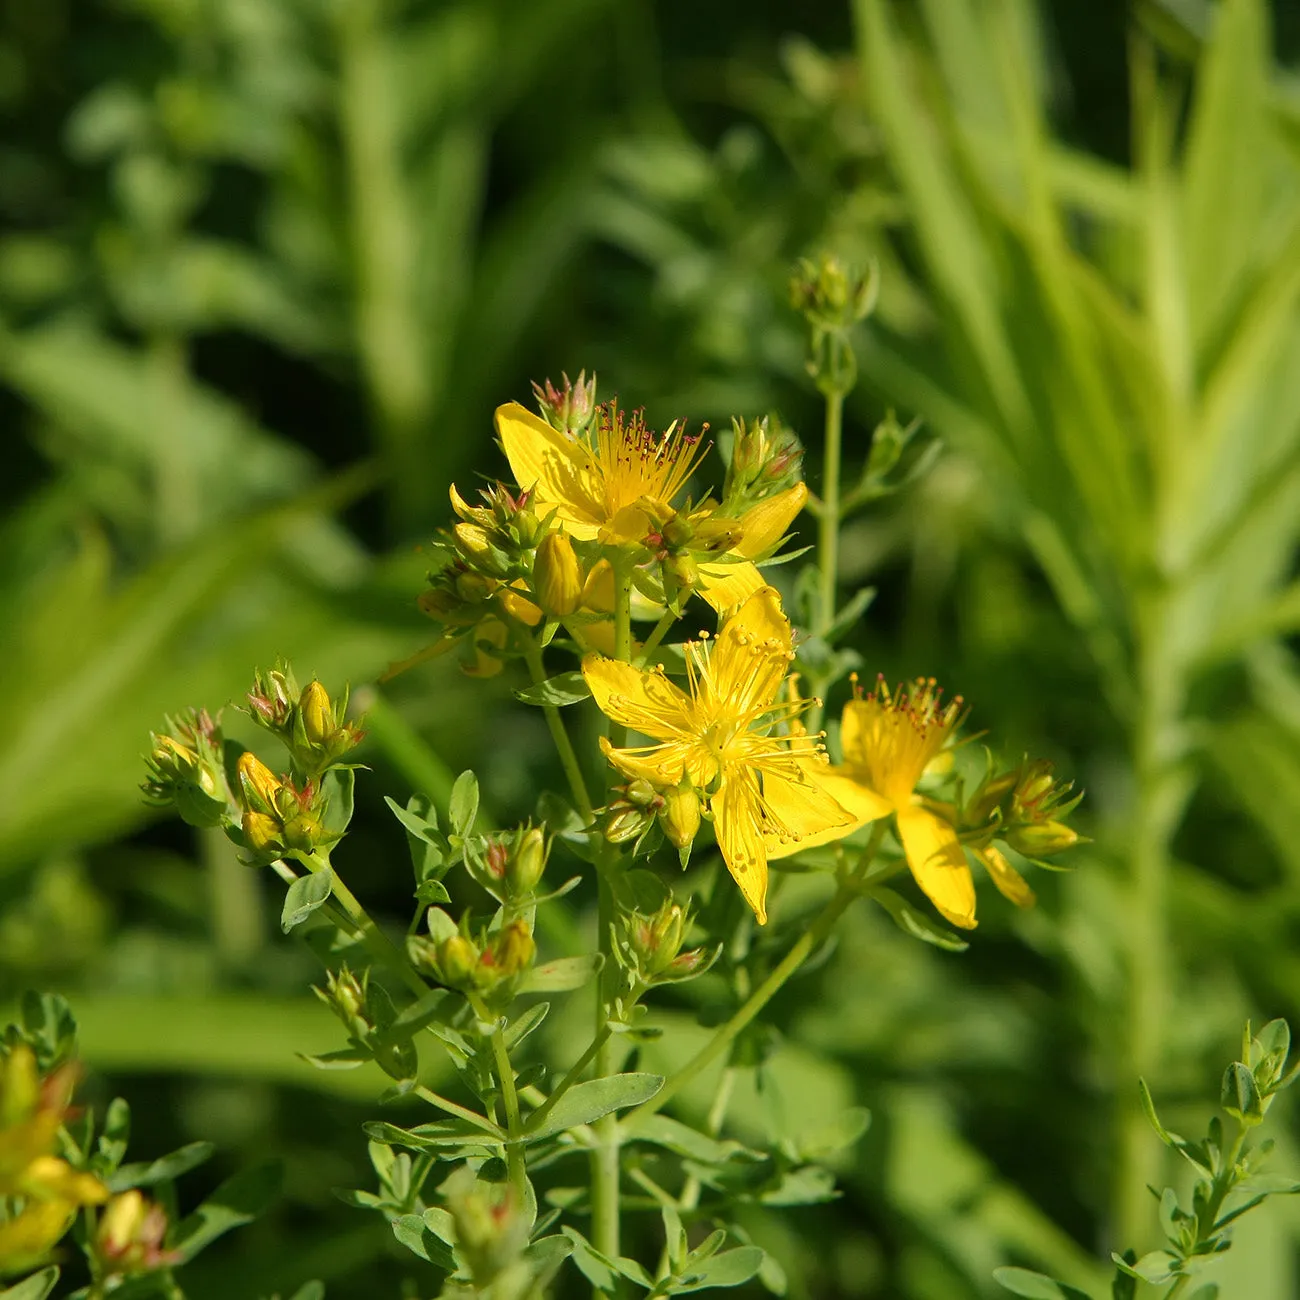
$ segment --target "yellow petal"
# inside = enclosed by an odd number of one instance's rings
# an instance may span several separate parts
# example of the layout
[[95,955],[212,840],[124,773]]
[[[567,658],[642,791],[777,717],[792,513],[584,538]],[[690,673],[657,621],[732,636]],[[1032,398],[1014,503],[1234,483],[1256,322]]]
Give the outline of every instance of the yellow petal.
[[763,795],[765,807],[774,818],[795,834],[795,839],[768,833],[765,837],[769,859],[778,859],[802,850],[835,842],[846,837],[867,823],[888,815],[893,809],[887,800],[841,771],[817,760],[798,760],[799,780],[765,771],[763,777]]
[[608,761],[629,779],[643,779],[656,786],[667,787],[679,785],[687,775],[688,760],[693,748],[684,742],[672,742],[662,745],[639,748],[623,749],[612,747],[607,737],[600,737],[600,746]]
[[806,502],[808,494],[806,486],[800,483],[751,507],[740,516],[739,521],[742,528],[742,538],[733,549],[747,559],[763,559],[780,541]]
[[665,741],[681,739],[692,732],[694,707],[690,698],[658,671],[645,672],[621,661],[593,654],[585,656],[581,666],[584,678],[598,707],[614,721],[653,738]]
[[733,562],[715,562],[698,564],[698,592],[716,611],[723,612],[737,606],[747,598],[767,585],[759,569],[749,561]]
[[712,688],[717,698],[737,713],[769,704],[774,700],[786,677],[791,656],[792,634],[790,624],[783,614],[778,593],[766,585],[748,598],[724,623],[717,637],[712,657]]
[[767,919],[765,904],[768,878],[767,856],[761,829],[761,813],[755,773],[743,772],[728,772],[710,803],[717,841],[726,865],[760,924],[765,924]]
[[851,699],[845,704],[841,717],[840,745],[846,764],[861,768],[868,764],[870,724],[878,709],[873,699]]
[[976,927],[975,911],[976,899],[972,876],[957,834],[950,824],[923,808],[912,806],[897,809],[898,829],[910,869],[921,888],[942,915],[954,925],[969,929]]
[[498,408],[495,415],[496,428],[517,484],[523,490],[532,492],[539,513],[554,512],[557,520],[571,536],[587,541],[596,538],[604,515],[603,502],[597,490],[598,476],[591,452],[583,443],[558,432],[518,403],[509,403]]
[[985,848],[971,850],[988,871],[1000,893],[1020,908],[1032,907],[1036,901],[1034,892],[1001,851],[991,844]]

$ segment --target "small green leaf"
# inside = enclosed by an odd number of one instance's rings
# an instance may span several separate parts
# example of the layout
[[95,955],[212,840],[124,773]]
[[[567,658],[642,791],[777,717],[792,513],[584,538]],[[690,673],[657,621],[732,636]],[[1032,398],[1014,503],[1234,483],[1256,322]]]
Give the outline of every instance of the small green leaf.
[[477,814],[479,803],[479,789],[477,779],[472,771],[466,770],[458,776],[452,788],[449,803],[449,820],[455,832],[463,838],[472,830]]
[[1132,1277],[1158,1286],[1173,1277],[1172,1269],[1179,1262],[1168,1251],[1158,1250],[1147,1253],[1133,1262],[1116,1253],[1112,1253],[1112,1260],[1120,1270]]
[[430,800],[421,795],[412,795],[405,808],[399,805],[390,797],[384,795],[384,800],[393,814],[410,835],[426,843],[435,844],[439,842],[437,813]]
[[207,1161],[217,1148],[212,1142],[198,1141],[187,1145],[150,1163],[138,1163],[122,1166],[105,1182],[110,1192],[117,1193],[131,1188],[151,1186],[163,1181],[174,1179]]
[[871,1113],[866,1107],[850,1107],[844,1111],[831,1123],[816,1130],[799,1141],[799,1149],[803,1157],[810,1161],[821,1161],[855,1144],[867,1130],[871,1121]]
[[321,799],[324,811],[321,821],[323,829],[332,836],[340,836],[347,830],[353,815],[354,803],[355,771],[351,766],[330,768],[321,779]]
[[850,630],[859,620],[873,601],[877,593],[874,587],[860,588],[838,612],[830,626],[821,635],[829,643],[833,643]]
[[902,931],[925,942],[949,951],[958,952],[965,951],[970,945],[936,923],[926,914],[913,906],[893,890],[879,886],[868,891],[869,896],[884,908]]
[[993,1278],[1005,1289],[1028,1300],[1090,1300],[1086,1293],[1043,1274],[1016,1267],[1001,1267],[993,1271]]
[[550,1011],[550,1002],[540,1002],[530,1008],[506,1027],[505,1040],[507,1048],[512,1050],[540,1025]]
[[242,1171],[226,1181],[189,1216],[177,1226],[171,1248],[179,1255],[181,1262],[189,1261],[211,1242],[231,1229],[252,1221],[265,1211],[281,1195],[282,1169],[279,1161],[268,1161]]
[[653,1289],[654,1283],[642,1266],[635,1261],[621,1257],[613,1259],[598,1250],[575,1228],[564,1226],[561,1231],[571,1244],[573,1261],[594,1288],[608,1294],[616,1290],[620,1274],[648,1290]]
[[306,1283],[294,1293],[290,1300],[324,1300],[325,1290],[323,1283],[317,1280],[313,1280]]
[[414,1214],[405,1214],[392,1221],[392,1228],[395,1238],[405,1247],[421,1258],[449,1272],[455,1272],[457,1263],[453,1254],[446,1244],[428,1228],[422,1216]]
[[762,1266],[765,1254],[761,1248],[754,1246],[743,1246],[713,1255],[697,1266],[688,1263],[683,1269],[680,1282],[671,1286],[671,1294],[683,1294],[706,1289],[738,1286],[754,1277]]
[[591,693],[581,672],[573,671],[563,673],[532,686],[514,692],[515,698],[529,705],[562,707],[590,698]]
[[1229,1065],[1224,1075],[1221,1087],[1221,1104],[1223,1109],[1245,1124],[1258,1123],[1263,1117],[1263,1100],[1260,1094],[1253,1074],[1247,1066],[1238,1061]]
[[439,879],[425,879],[417,887],[415,894],[416,901],[422,904],[435,905],[450,902],[450,895],[446,887]]
[[334,878],[331,868],[325,869],[298,877],[289,885],[282,910],[281,924],[283,932],[287,934],[327,901],[333,889]]
[[520,987],[521,993],[550,993],[571,991],[589,985],[603,964],[603,957],[599,954],[587,955],[556,959],[534,968],[523,977]]
[[642,1141],[663,1147],[679,1155],[706,1165],[719,1165],[738,1157],[754,1160],[761,1158],[757,1152],[750,1151],[734,1140],[722,1141],[705,1135],[676,1120],[662,1114],[655,1114],[637,1124],[636,1129],[626,1134],[625,1141]]
[[664,1077],[648,1073],[622,1073],[575,1085],[564,1094],[535,1130],[525,1124],[525,1137],[534,1140],[590,1123],[614,1110],[638,1105],[654,1096],[663,1087]]
[[59,1279],[60,1271],[57,1266],[50,1266],[31,1276],[0,1292],[0,1300],[45,1300]]

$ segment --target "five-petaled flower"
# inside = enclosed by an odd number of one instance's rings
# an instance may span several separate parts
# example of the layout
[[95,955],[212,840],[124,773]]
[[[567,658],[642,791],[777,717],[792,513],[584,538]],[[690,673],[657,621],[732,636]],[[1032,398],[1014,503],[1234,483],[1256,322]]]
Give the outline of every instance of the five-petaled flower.
[[[963,846],[951,821],[915,790],[922,776],[946,749],[964,713],[960,696],[945,704],[933,679],[921,679],[892,691],[880,678],[873,693],[848,701],[842,714],[841,735],[844,764],[830,771],[855,783],[872,820],[892,814],[911,874],[939,912],[955,926],[975,928],[976,891]],[[976,851],[1002,893],[1021,905],[1032,901],[1032,892],[997,849]]]
[[[639,414],[627,415],[609,403],[599,408],[589,441],[557,430],[516,402],[497,409],[496,427],[518,486],[529,494],[538,515],[552,515],[555,525],[578,541],[598,540],[608,545],[643,548],[648,539],[662,536],[665,521],[675,515],[675,504],[706,448],[677,424],[661,435],[652,434]],[[807,487],[801,482],[744,510],[735,520],[725,520],[726,549],[695,564],[699,593],[717,610],[729,609],[766,585],[754,561],[774,550],[807,499]],[[700,530],[702,506],[690,514],[693,531]],[[716,506],[709,506],[705,513],[717,513]]]
[[826,766],[819,743],[791,724],[803,705],[788,698],[785,689],[793,636],[774,589],[763,586],[724,621],[716,639],[686,643],[688,692],[671,683],[661,668],[649,671],[594,654],[583,659],[582,672],[597,704],[611,719],[654,740],[647,746],[615,747],[605,740],[601,743],[612,764],[631,779],[643,778],[659,789],[693,787],[707,804],[723,859],[761,924],[766,921],[767,861],[831,833],[846,834],[862,822],[874,801],[853,782],[839,782],[851,806],[840,801],[817,776]]

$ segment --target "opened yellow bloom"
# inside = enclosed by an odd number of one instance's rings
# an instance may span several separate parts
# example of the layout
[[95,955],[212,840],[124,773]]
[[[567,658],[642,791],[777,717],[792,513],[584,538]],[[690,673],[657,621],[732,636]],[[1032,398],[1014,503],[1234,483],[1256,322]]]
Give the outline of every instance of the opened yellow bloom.
[[[613,408],[601,408],[593,425],[593,442],[559,432],[516,402],[497,408],[496,429],[519,488],[528,494],[538,516],[552,515],[557,526],[577,540],[598,540],[614,545],[643,546],[668,517],[704,451],[699,438],[675,425],[662,435],[652,434],[638,414],[629,416]],[[718,610],[729,609],[766,585],[752,560],[764,557],[775,547],[808,498],[802,482],[746,510],[731,523],[734,537],[723,558],[699,564],[700,593]]]
[[[933,680],[918,679],[913,685],[892,691],[881,681],[872,694],[849,701],[842,714],[841,733],[844,764],[830,770],[836,781],[848,780],[857,786],[863,799],[874,804],[873,819],[892,814],[913,877],[940,913],[955,926],[975,928],[976,891],[963,847],[952,824],[915,792],[923,773],[942,756],[963,715],[960,697],[945,705]],[[1034,900],[1031,891],[1001,852],[991,846],[976,851],[1002,893],[1023,907]]]
[[[824,764],[817,741],[788,726],[799,705],[788,702],[783,689],[792,653],[791,630],[774,589],[765,586],[748,598],[724,623],[716,639],[686,643],[688,690],[684,692],[659,669],[644,671],[617,660],[589,655],[582,663],[583,674],[597,704],[611,719],[656,741],[650,746],[620,748],[601,742],[610,761],[629,778],[642,778],[662,789],[692,786],[709,808],[723,860],[761,924],[766,922],[768,838],[792,851],[809,839],[838,826],[842,835],[861,821],[812,777]],[[856,787],[844,783],[856,799]]]

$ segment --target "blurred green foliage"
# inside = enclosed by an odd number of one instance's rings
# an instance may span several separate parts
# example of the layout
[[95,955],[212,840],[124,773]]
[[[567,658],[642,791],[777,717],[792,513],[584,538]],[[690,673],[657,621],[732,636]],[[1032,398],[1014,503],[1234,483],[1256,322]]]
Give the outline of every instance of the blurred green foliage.
[[[788,1213],[755,1207],[748,1228],[782,1260],[792,1297],[997,1295],[993,1268],[1018,1263],[1096,1289],[1109,1248],[1153,1244],[1162,1149],[1142,1118],[1135,1078],[1145,1075],[1176,1128],[1195,1127],[1240,1020],[1300,1016],[1300,681],[1295,656],[1300,620],[1300,84],[1288,67],[1300,45],[1293,5],[922,0],[808,8],[510,0],[5,0],[0,14],[0,408],[8,426],[0,528],[0,1000],[35,982],[72,996],[95,1089],[131,1098],[141,1160],[198,1137],[218,1142],[214,1180],[270,1150],[288,1161],[283,1205],[191,1266],[192,1295],[267,1295],[322,1276],[331,1298],[397,1293],[407,1265],[382,1230],[328,1195],[366,1179],[359,1074],[316,1074],[292,1054],[330,1045],[328,1015],[306,994],[314,959],[273,932],[270,897],[224,843],[151,823],[136,791],[148,730],[182,703],[220,707],[278,654],[371,700],[371,733],[344,873],[378,913],[402,896],[404,846],[378,795],[405,786],[445,801],[451,773],[473,761],[500,816],[525,815],[550,757],[540,722],[437,664],[372,690],[385,666],[422,646],[420,543],[443,518],[451,474],[498,471],[489,413],[544,375],[586,366],[657,421],[781,411],[816,452],[817,402],[803,375],[800,325],[783,300],[790,261],[819,247],[881,266],[880,310],[859,341],[864,381],[848,408],[849,474],[886,408],[923,419],[947,451],[920,484],[856,521],[843,539],[842,581],[881,588],[855,643],[873,672],[932,673],[965,695],[1008,752],[1047,752],[1087,790],[1094,846],[1021,917],[987,906],[970,952],[954,955],[912,943],[867,909],[851,912],[835,953],[775,1003],[776,1033],[752,1041],[734,1109],[738,1136],[861,1103],[876,1117],[833,1203]],[[1225,1297],[1282,1300],[1296,1293],[1300,1219],[1280,1199],[1249,1220],[1217,1275]],[[689,1052],[691,1023],[668,1007],[663,1053]],[[789,875],[781,906],[796,909],[807,880]],[[587,924],[584,900],[555,925]]]

